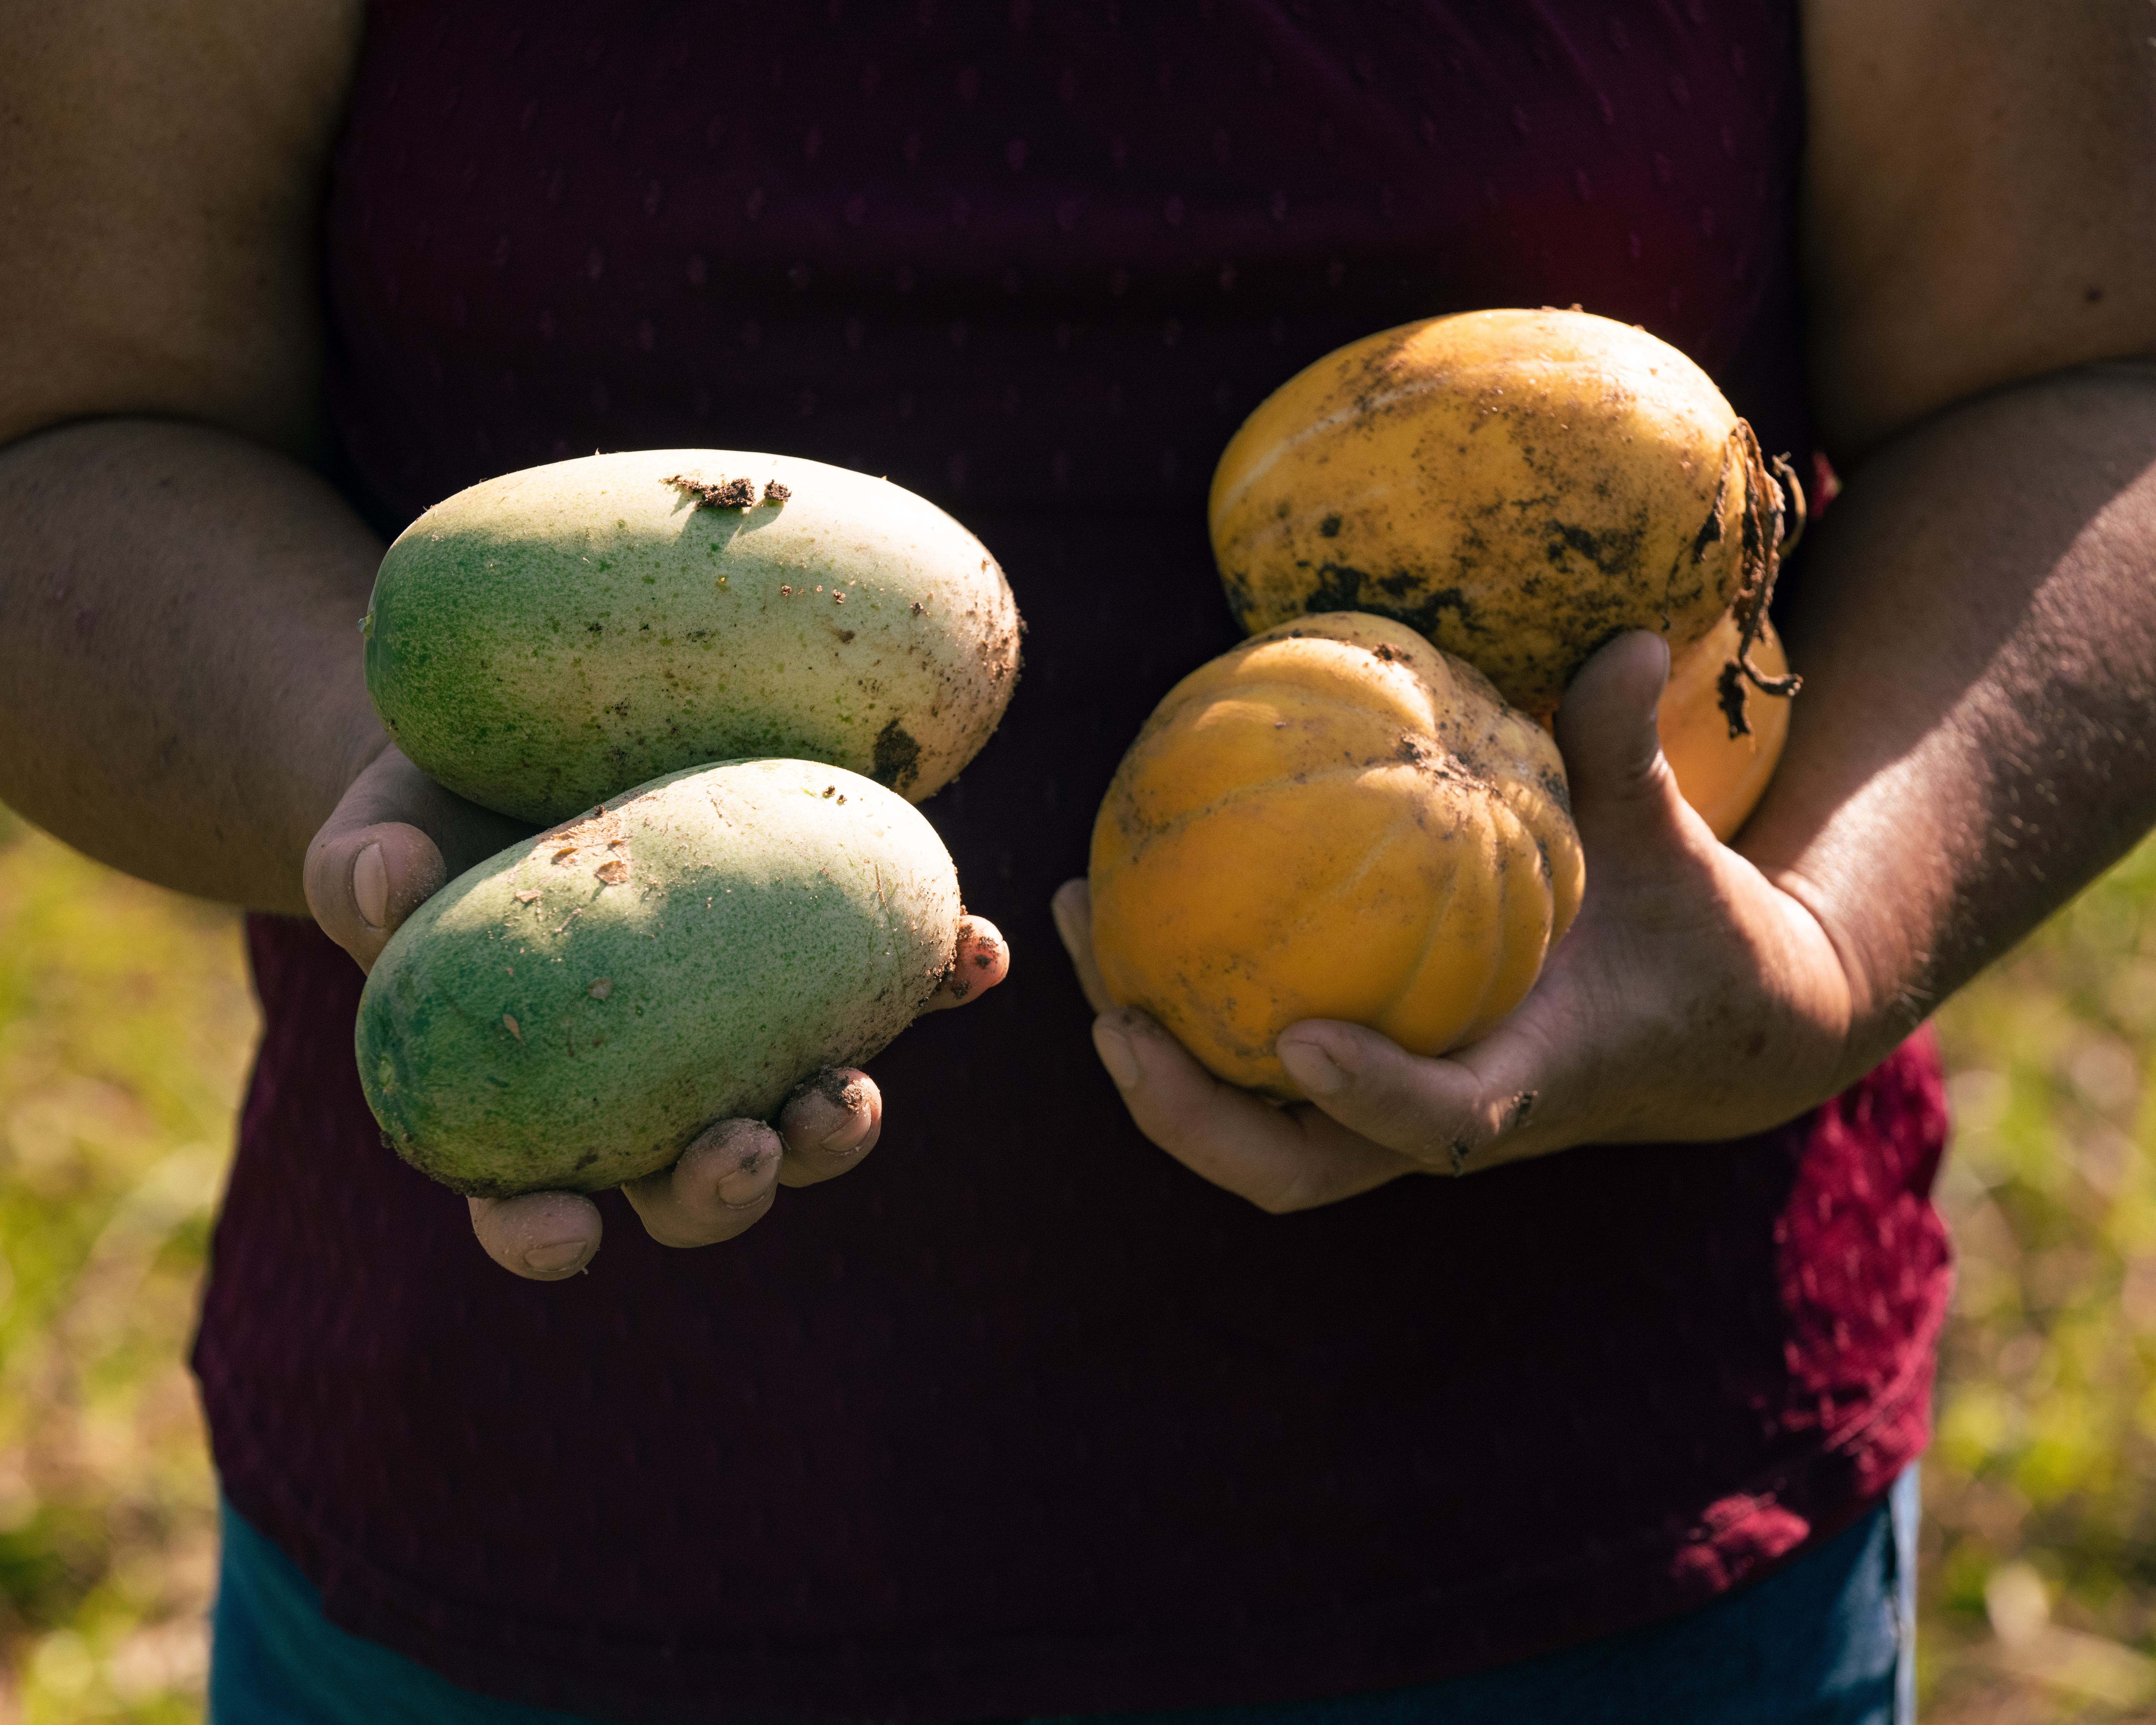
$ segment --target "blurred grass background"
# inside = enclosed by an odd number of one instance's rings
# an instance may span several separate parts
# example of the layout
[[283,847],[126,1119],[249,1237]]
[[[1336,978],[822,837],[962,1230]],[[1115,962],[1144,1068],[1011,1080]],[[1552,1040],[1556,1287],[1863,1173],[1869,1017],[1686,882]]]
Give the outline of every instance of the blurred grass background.
[[5,1647],[0,1720],[62,1725],[104,1717],[163,1724],[199,1719],[207,1645],[203,1618],[215,1577],[214,1500],[196,1399],[184,1363],[211,1219],[257,1024],[233,914],[144,886],[88,861],[0,812],[0,1647]]
[[[0,814],[0,1725],[198,1720],[214,1560],[214,1500],[185,1354],[197,1286],[256,1025],[234,915],[142,886],[92,864]],[[1958,1238],[1961,1275],[1938,1393],[1939,1438],[1926,1465],[1921,1659],[1923,1717],[1939,1725],[2031,1725],[2156,1717],[2156,1122],[2148,1081],[2156,1050],[2156,841],[2139,850],[1942,1014],[1958,1132],[1939,1196]]]

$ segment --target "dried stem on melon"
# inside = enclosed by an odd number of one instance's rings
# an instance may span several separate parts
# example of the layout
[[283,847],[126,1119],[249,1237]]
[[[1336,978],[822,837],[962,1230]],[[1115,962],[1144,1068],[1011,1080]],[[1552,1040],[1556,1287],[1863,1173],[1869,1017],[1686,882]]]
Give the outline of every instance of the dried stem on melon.
[[1770,472],[1749,423],[1739,417],[1735,428],[1744,452],[1747,495],[1741,521],[1743,559],[1738,588],[1732,608],[1739,627],[1739,642],[1734,656],[1725,664],[1717,685],[1719,702],[1732,740],[1752,734],[1747,711],[1747,684],[1773,697],[1789,699],[1801,688],[1802,679],[1794,673],[1775,677],[1762,672],[1753,662],[1751,654],[1765,625],[1783,556],[1796,549],[1808,519],[1804,492],[1785,454],[1773,458]]

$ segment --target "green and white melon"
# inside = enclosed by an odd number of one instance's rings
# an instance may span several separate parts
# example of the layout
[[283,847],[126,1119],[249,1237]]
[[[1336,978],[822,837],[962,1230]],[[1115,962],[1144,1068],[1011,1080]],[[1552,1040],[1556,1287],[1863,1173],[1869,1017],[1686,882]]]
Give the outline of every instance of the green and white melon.
[[417,765],[451,789],[490,809],[535,822],[557,822],[624,788],[700,762],[753,756],[800,757],[845,766],[916,802],[948,782],[988,740],[1009,699],[1019,667],[1019,618],[1008,583],[982,542],[943,511],[889,481],[821,463],[764,454],[680,449],[596,455],[516,472],[471,487],[432,507],[397,538],[381,564],[364,629],[368,691],[391,737]]
[[789,1094],[823,1070],[865,1061],[911,1022],[952,963],[962,905],[952,861],[928,822],[902,798],[859,774],[797,759],[729,762],[663,777],[488,859],[427,901],[388,942],[363,992],[355,1036],[360,1079],[388,1140],[408,1162],[458,1191],[492,1197],[542,1189],[597,1190],[670,1166],[704,1127],[723,1117],[769,1118]]

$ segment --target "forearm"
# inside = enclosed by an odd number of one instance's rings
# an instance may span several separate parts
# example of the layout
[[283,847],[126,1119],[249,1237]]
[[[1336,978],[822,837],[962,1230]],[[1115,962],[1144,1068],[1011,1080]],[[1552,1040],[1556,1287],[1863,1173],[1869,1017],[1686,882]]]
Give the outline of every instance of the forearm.
[[1923,423],[1861,464],[1810,548],[1785,633],[1804,679],[1782,770],[1740,847],[1820,919],[1848,971],[1854,1000],[1847,1076],[1863,1070],[1943,999],[2005,951],[2156,823],[2156,778],[2148,751],[2156,698],[2156,371],[2121,367],[2059,375],[1967,404]]
[[62,429],[0,449],[0,798],[72,845],[130,873],[203,896],[305,915],[300,868],[309,840],[360,768],[385,745],[364,691],[357,626],[382,550],[378,540],[326,483],[304,466],[234,435],[162,421],[105,420]]

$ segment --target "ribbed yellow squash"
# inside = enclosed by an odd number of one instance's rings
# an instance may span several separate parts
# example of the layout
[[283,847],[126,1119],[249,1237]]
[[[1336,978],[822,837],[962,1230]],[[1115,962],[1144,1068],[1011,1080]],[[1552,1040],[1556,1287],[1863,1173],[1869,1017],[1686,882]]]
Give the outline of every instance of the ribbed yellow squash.
[[1678,652],[1706,634],[1748,583],[1769,582],[1783,500],[1750,433],[1708,377],[1684,354],[1639,329],[1575,311],[1477,311],[1407,325],[1358,341],[1312,363],[1261,403],[1230,442],[1217,468],[1208,507],[1214,552],[1232,608],[1249,631],[1338,608],[1374,612],[1401,620],[1486,673],[1507,701],[1541,716],[1553,711],[1571,672],[1604,639],[1626,628],[1658,629]]
[[1111,994],[1149,1012],[1213,1071],[1229,1081],[1287,1100],[1299,1094],[1275,1053],[1279,1030],[1305,1017],[1335,1018],[1373,1026],[1414,1051],[1431,1055],[1476,1039],[1513,1009],[1577,911],[1584,877],[1556,745],[1530,717],[1502,704],[1485,677],[1390,619],[1347,613],[1314,615],[1260,635],[1185,677],[1163,701],[1128,751],[1097,816],[1090,860],[1095,952]]

